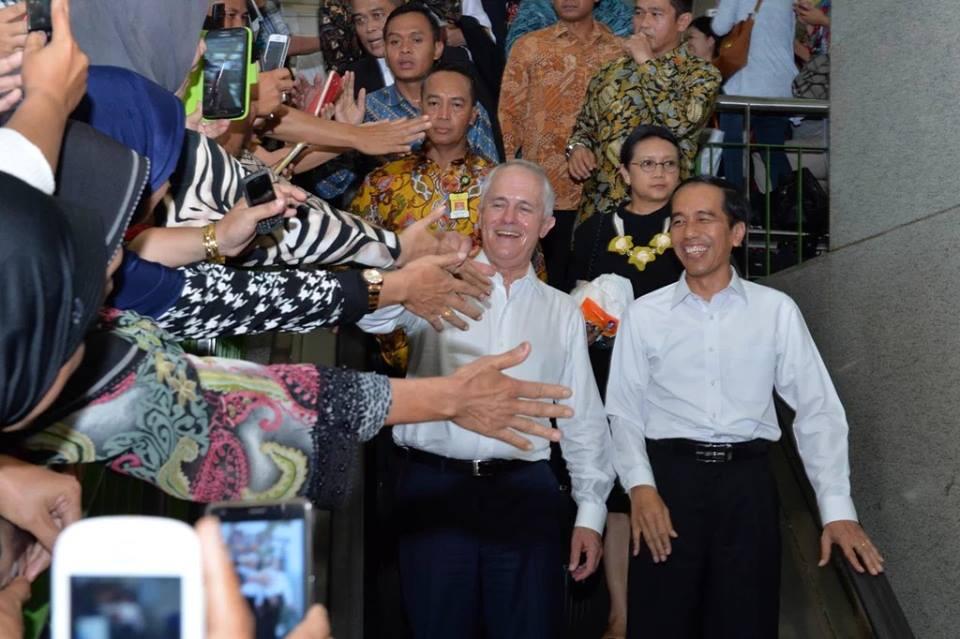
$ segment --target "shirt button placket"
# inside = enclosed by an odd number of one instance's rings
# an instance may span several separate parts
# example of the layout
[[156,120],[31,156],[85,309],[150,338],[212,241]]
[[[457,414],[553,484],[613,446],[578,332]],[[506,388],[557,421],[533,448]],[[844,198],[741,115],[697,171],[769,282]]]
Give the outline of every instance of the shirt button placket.
[[722,403],[721,363],[719,353],[719,342],[720,336],[718,314],[713,310],[708,310],[706,337],[707,357],[707,377],[709,381],[708,398],[710,416],[714,425],[718,425]]

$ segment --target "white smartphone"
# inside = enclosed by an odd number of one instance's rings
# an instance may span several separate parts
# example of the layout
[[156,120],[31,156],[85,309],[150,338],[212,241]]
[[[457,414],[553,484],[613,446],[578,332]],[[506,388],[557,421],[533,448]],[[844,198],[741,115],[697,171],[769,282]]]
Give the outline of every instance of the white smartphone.
[[241,591],[255,617],[256,637],[286,637],[302,619],[313,600],[314,577],[312,567],[312,505],[304,499],[294,499],[285,502],[263,503],[221,503],[208,506],[207,513],[219,518],[222,532],[240,581]]
[[170,519],[136,516],[86,518],[66,528],[58,538],[54,549],[52,565],[52,639],[203,639],[205,632],[205,612],[199,540],[192,528],[183,522]]
[[276,34],[271,34],[268,40],[261,59],[261,70],[265,72],[281,68],[285,64],[288,53],[290,37],[286,35]]

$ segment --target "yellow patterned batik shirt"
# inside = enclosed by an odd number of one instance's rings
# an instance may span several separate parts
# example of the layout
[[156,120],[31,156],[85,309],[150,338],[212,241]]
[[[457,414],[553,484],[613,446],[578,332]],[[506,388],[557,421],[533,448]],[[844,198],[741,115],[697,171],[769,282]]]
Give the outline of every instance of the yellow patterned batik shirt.
[[673,132],[680,142],[682,177],[691,175],[698,148],[698,135],[711,114],[721,83],[720,73],[713,65],[690,53],[682,46],[639,66],[631,57],[622,57],[602,67],[592,79],[588,87],[586,99],[578,117],[569,144],[583,144],[595,154],[598,167],[592,176],[584,182],[578,222],[582,222],[596,212],[613,210],[629,196],[629,189],[619,173],[619,153],[624,140],[637,125],[646,124],[663,126]]

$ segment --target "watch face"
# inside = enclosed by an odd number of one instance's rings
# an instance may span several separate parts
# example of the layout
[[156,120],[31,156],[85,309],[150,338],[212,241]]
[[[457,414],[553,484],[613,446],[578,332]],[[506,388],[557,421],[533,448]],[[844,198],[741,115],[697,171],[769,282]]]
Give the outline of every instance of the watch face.
[[383,280],[383,276],[381,272],[375,269],[365,269],[362,274],[364,280],[369,284],[382,284]]

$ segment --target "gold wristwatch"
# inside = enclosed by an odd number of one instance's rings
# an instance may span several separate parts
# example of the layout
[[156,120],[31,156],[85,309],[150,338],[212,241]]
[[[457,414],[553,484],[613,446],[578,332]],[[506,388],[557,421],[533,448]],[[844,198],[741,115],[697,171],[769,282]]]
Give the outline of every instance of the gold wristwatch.
[[380,297],[384,279],[382,272],[376,269],[366,269],[362,271],[362,277],[367,286],[368,298],[368,312],[374,311],[379,307]]

